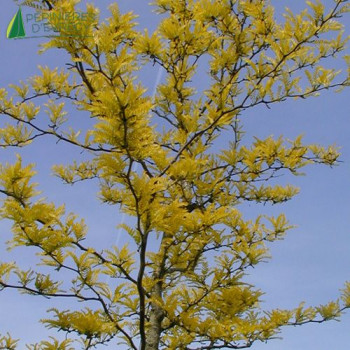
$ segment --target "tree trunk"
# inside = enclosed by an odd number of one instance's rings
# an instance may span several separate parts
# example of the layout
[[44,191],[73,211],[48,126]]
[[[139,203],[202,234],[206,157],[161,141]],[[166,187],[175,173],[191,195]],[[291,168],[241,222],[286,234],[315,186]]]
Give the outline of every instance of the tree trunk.
[[[162,321],[164,318],[164,312],[160,304],[161,303],[153,302],[151,304],[151,310],[149,316],[149,327],[146,333],[146,345],[145,350],[159,350],[160,337],[162,329],[161,326]],[[160,302],[162,293],[162,282],[158,282],[154,288],[153,294]]]
[[164,319],[163,312],[158,305],[156,306],[152,305],[152,310],[150,316],[150,328],[147,330],[146,335],[146,350],[158,350],[159,348],[160,337],[161,331],[161,324],[163,317]]

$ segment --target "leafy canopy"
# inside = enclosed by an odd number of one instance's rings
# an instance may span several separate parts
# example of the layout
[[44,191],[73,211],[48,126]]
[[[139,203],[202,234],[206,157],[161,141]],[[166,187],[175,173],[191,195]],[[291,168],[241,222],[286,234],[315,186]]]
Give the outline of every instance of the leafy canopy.
[[[140,32],[135,26],[135,14],[122,14],[114,2],[110,7],[110,17],[102,22],[94,5],[87,5],[87,25],[77,26],[73,35],[67,27],[61,26],[58,34],[43,45],[43,49],[63,49],[69,56],[68,69],[40,67],[40,73],[25,81],[0,90],[0,113],[7,122],[0,131],[1,147],[23,147],[41,137],[50,137],[86,152],[83,157],[68,165],[54,164],[53,171],[64,183],[73,184],[79,181],[90,181],[102,203],[116,207],[133,219],[133,224],[122,224],[123,233],[129,237],[130,245],[106,247],[100,250],[84,243],[89,229],[77,215],[65,212],[65,207],[42,198],[36,184],[34,165],[23,165],[20,155],[14,164],[2,164],[0,170],[0,191],[3,195],[1,217],[12,222],[13,239],[7,244],[9,248],[25,246],[36,251],[39,265],[26,268],[4,260],[0,265],[0,287],[49,298],[67,298],[80,303],[77,311],[53,308],[42,322],[45,326],[68,334],[63,341],[53,338],[29,345],[28,349],[60,350],[77,348],[88,349],[108,344],[125,344],[128,349],[237,349],[251,347],[255,342],[273,339],[283,326],[336,319],[350,304],[350,284],[346,284],[341,299],[316,307],[301,306],[291,310],[275,309],[264,313],[259,303],[263,291],[245,282],[246,271],[268,258],[267,244],[283,238],[290,226],[283,214],[276,217],[259,216],[253,220],[246,220],[238,205],[245,202],[281,204],[298,194],[298,189],[292,185],[279,184],[275,178],[282,173],[300,174],[301,169],[310,164],[336,165],[339,154],[336,148],[304,143],[301,137],[291,140],[280,137],[256,138],[252,145],[245,142],[243,126],[240,117],[248,110],[263,105],[267,106],[293,98],[309,98],[324,90],[349,86],[349,71],[341,72],[326,67],[338,61],[347,41],[340,20],[349,10],[348,0],[335,0],[329,10],[319,1],[307,1],[307,9],[296,15],[287,9],[279,22],[269,1],[253,0],[155,0],[154,5],[161,19],[155,32]],[[51,25],[58,26],[59,14],[77,11],[79,0],[32,0],[25,3],[47,17]],[[164,77],[153,97],[138,78],[139,70],[151,64],[160,68]],[[69,125],[75,109],[91,120],[77,129]],[[16,349],[17,341],[4,334],[0,339],[0,348]],[[207,74],[206,86],[197,87],[191,82],[205,70]]]

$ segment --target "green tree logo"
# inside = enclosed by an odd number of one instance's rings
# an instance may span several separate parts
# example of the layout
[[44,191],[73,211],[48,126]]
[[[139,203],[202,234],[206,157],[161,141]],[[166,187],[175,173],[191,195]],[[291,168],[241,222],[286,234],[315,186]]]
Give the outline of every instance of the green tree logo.
[[17,12],[13,18],[8,26],[7,31],[7,38],[11,39],[24,37],[26,36],[22,15],[21,8],[19,8]]

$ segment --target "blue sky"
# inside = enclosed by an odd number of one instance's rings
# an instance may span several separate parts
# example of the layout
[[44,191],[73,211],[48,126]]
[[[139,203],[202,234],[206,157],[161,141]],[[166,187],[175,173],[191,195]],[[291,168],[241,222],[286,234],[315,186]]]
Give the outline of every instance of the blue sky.
[[[254,136],[265,137],[272,134],[278,136],[282,134],[291,138],[304,133],[306,141],[324,144],[336,144],[341,147],[341,164],[331,169],[324,166],[316,166],[306,169],[306,176],[288,179],[301,188],[301,193],[289,203],[278,207],[246,206],[242,209],[247,216],[254,216],[260,212],[269,213],[284,212],[292,224],[298,225],[296,229],[290,231],[286,239],[271,246],[272,260],[253,269],[247,279],[265,291],[263,307],[293,308],[303,301],[311,305],[324,303],[336,297],[345,280],[350,280],[350,154],[349,89],[340,93],[326,92],[319,97],[306,100],[290,101],[273,106],[271,110],[260,107],[243,114],[241,118],[248,138]],[[80,156],[79,152],[49,139],[42,139],[21,151],[25,162],[35,162],[39,173],[36,179],[47,198],[58,203],[67,203],[67,211],[74,211],[86,219],[94,240],[97,235],[99,244],[112,245],[116,240],[116,225],[121,218],[115,208],[100,206],[93,196],[86,197],[87,188],[83,183],[73,187],[63,187],[57,179],[49,176],[52,161],[65,162]],[[50,51],[42,55],[37,54],[38,46],[42,39],[6,40],[6,28],[17,8],[12,0],[1,0],[0,29],[1,62],[0,67],[0,86],[4,87],[37,73],[37,64],[62,67],[66,62],[64,54],[56,51]],[[252,348],[258,350],[315,350],[348,349],[350,342],[350,312],[342,318],[342,323],[332,322],[321,325],[312,325],[287,329],[282,332],[283,340],[275,340],[265,344],[257,344]],[[20,296],[11,290],[0,293],[0,334],[8,331],[30,343],[40,340],[49,333],[36,321],[45,315],[45,311],[53,302],[26,296]],[[157,20],[146,0],[118,0],[122,11],[134,10],[139,16],[140,27],[154,28]],[[10,253],[4,252],[3,243],[10,238],[8,222],[0,222],[0,253],[3,260],[15,259],[25,266],[34,260],[26,248]],[[274,0],[279,14],[285,5],[295,9],[303,8],[304,0],[280,1]],[[157,71],[150,68],[142,74],[146,85],[153,90]],[[109,0],[95,0],[101,10],[101,18],[106,17]],[[15,150],[1,150],[1,162],[14,159]],[[350,15],[344,22],[349,33]],[[72,113],[75,122],[80,123],[79,115]],[[118,244],[126,240],[121,236]],[[327,0],[326,4],[331,5],[333,1]]]

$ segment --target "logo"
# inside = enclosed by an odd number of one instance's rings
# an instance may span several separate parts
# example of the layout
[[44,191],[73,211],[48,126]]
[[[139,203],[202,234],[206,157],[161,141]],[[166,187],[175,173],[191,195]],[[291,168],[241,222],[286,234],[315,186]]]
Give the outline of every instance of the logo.
[[60,11],[48,10],[40,8],[33,9],[28,9],[22,13],[22,8],[19,6],[18,10],[10,22],[7,29],[7,39],[21,39],[64,36],[69,37],[90,37],[88,29],[95,20],[95,15],[91,13],[79,11]]
[[17,12],[13,18],[12,19],[7,29],[7,38],[11,39],[14,38],[22,38],[26,36],[22,15],[21,8],[19,8]]

